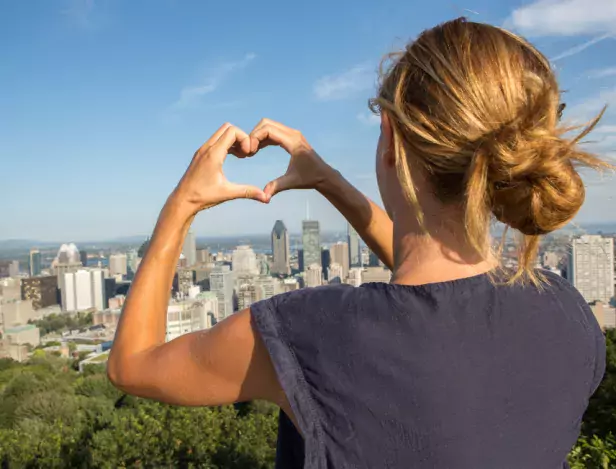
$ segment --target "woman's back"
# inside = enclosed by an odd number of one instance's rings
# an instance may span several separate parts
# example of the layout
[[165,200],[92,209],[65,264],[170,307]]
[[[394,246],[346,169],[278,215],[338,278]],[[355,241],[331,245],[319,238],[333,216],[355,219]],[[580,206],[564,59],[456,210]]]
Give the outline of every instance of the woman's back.
[[[297,291],[258,303],[251,308],[255,323],[263,338],[305,440],[305,467],[428,468],[559,468],[564,466],[566,455],[577,438],[583,413],[604,372],[604,337],[583,297],[565,280],[550,274],[549,283],[542,292],[533,286],[494,286],[487,274],[459,280],[419,286],[373,283],[355,289],[344,285]],[[304,467],[300,458],[303,442],[290,424],[282,422],[279,446],[279,467]]]

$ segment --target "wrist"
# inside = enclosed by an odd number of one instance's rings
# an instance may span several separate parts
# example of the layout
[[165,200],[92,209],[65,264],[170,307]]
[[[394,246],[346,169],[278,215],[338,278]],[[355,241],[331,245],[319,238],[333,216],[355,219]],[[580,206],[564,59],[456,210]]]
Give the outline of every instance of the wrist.
[[176,223],[183,224],[192,220],[199,211],[198,208],[181,197],[174,191],[169,197],[164,205],[159,218],[162,219],[168,219]]
[[320,193],[324,195],[337,187],[339,187],[342,176],[340,172],[329,165],[325,164],[320,177],[315,186],[315,189]]

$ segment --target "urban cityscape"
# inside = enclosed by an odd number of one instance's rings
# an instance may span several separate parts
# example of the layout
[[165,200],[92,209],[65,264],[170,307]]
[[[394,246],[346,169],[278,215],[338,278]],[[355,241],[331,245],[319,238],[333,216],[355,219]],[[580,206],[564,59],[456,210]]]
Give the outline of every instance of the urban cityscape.
[[[53,256],[53,250],[42,251],[36,247],[30,248],[26,265],[14,259],[0,260],[0,356],[20,361],[28,358],[35,349],[60,352],[64,356],[78,357],[80,352],[89,352],[80,363],[81,369],[89,363],[103,363],[110,348],[130,284],[148,247],[147,238],[142,244],[123,251],[89,252],[72,243],[62,244]],[[307,219],[302,222],[300,243],[292,251],[289,231],[283,220],[277,220],[272,228],[270,249],[257,252],[251,245],[239,245],[231,249],[221,250],[198,244],[194,231],[188,232],[177,266],[167,312],[167,341],[184,334],[210,328],[218,322],[258,301],[301,288],[313,288],[328,284],[343,283],[357,287],[369,282],[389,282],[391,273],[361,241],[355,229],[349,224],[346,233],[337,235],[338,240],[323,244],[319,220]],[[578,289],[589,304],[602,328],[616,328],[615,302],[616,260],[614,249],[615,234],[567,235],[564,231],[545,238],[536,268],[548,270],[566,278]],[[43,334],[36,323],[51,315],[89,315],[92,324],[82,329]],[[516,265],[516,247],[511,239],[503,249],[503,265],[513,269]]]

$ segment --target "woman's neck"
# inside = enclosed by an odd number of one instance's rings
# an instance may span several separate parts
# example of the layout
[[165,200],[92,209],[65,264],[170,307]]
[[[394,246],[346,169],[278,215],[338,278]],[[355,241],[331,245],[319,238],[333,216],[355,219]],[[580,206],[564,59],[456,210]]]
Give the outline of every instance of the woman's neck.
[[425,233],[414,219],[404,223],[394,220],[394,245],[395,267],[391,282],[396,284],[417,285],[440,282],[465,278],[485,273],[495,268],[497,264],[494,258],[490,255],[486,260],[476,253],[466,240],[463,226],[447,226],[439,221],[438,227],[427,226],[430,234]]

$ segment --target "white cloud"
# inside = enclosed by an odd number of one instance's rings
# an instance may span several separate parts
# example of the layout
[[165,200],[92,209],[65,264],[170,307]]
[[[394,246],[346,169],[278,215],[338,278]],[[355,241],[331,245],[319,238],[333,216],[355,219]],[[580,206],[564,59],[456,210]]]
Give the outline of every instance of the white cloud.
[[550,59],[553,62],[560,60],[564,58],[572,56],[580,52],[597,43],[609,38],[613,37],[613,33],[608,33],[596,37],[589,40],[583,43],[566,50],[565,51]]
[[176,102],[172,104],[171,108],[177,110],[196,106],[204,95],[208,94],[216,90],[230,73],[240,70],[249,65],[257,56],[253,53],[249,53],[242,59],[238,61],[222,63],[210,71],[200,84],[187,86],[180,91],[180,95]]
[[604,106],[608,105],[608,111],[611,107],[616,106],[616,86],[612,87],[613,88],[606,87],[602,89],[595,95],[566,110],[566,116],[570,116],[574,124],[581,124],[593,118],[602,110]]
[[314,93],[317,99],[325,101],[337,100],[346,98],[358,92],[371,88],[376,83],[376,74],[369,67],[362,65],[358,65],[344,72],[334,75],[328,75],[321,78],[314,84]]
[[598,125],[593,131],[593,133],[600,134],[612,134],[616,135],[616,125]]
[[616,1],[612,0],[539,0],[514,10],[506,22],[506,26],[510,27],[527,36],[556,36],[593,35],[616,32]]
[[611,67],[603,69],[593,70],[588,73],[588,78],[603,78],[607,77],[616,76],[616,67]]
[[357,115],[357,119],[362,123],[369,126],[375,126],[380,125],[381,121],[381,117],[373,113],[365,113],[365,112]]

